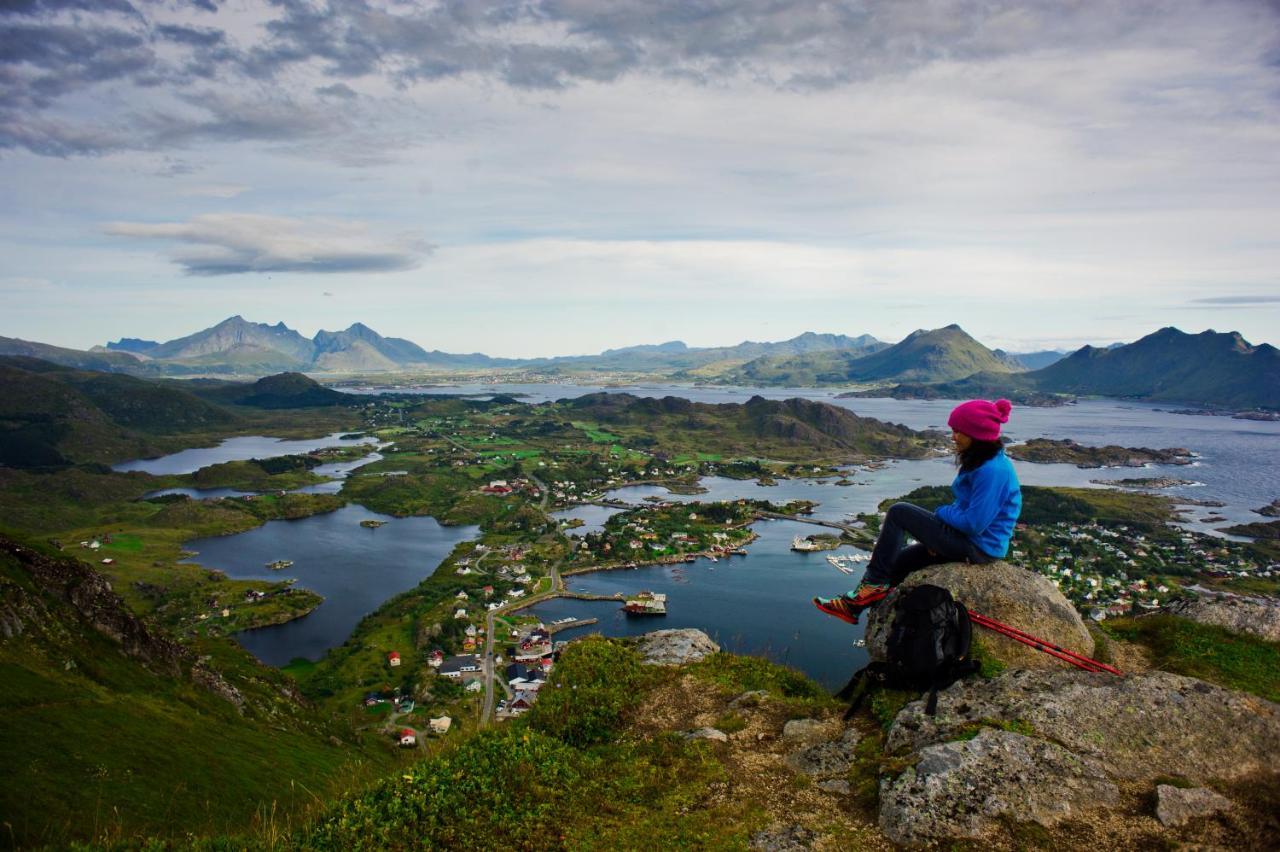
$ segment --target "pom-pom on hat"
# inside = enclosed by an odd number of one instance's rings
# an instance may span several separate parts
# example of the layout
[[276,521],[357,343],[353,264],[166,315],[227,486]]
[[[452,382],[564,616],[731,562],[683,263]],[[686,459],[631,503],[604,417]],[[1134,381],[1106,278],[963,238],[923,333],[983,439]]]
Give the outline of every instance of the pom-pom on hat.
[[1008,399],[1000,399],[994,402],[983,400],[970,400],[955,407],[948,418],[948,424],[953,430],[967,435],[975,439],[985,441],[999,441],[1001,424],[1008,422],[1012,404]]

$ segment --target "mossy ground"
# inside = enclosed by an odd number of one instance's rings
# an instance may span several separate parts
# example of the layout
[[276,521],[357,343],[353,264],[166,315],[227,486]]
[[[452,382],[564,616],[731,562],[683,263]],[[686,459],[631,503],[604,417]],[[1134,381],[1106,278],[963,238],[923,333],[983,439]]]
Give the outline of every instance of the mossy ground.
[[1168,615],[1158,615],[1140,618],[1108,620],[1102,624],[1108,635],[1145,646],[1150,652],[1153,666],[1164,670],[1199,678],[1223,686],[1255,694],[1272,701],[1280,701],[1280,645],[1242,634]]

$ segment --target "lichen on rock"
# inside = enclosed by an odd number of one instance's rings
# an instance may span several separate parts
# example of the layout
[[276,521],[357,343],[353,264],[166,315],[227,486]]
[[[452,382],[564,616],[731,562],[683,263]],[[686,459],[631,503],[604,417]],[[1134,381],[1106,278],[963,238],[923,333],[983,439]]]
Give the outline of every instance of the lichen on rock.
[[945,839],[980,839],[991,832],[999,819],[1036,823],[1046,827],[1082,813],[1115,804],[1120,796],[1117,786],[1108,779],[1100,761],[1071,753],[1058,745],[1007,731],[986,729],[970,740],[941,743],[921,749],[918,762],[895,778],[885,779],[881,785],[880,828],[895,843],[914,845]]
[[1269,642],[1280,642],[1280,606],[1233,596],[1206,596],[1195,599],[1180,599],[1170,602],[1164,609],[1167,613],[1209,625],[1218,626],[1234,632],[1252,635]]
[[935,717],[925,715],[923,702],[910,703],[895,719],[886,744],[891,751],[920,749],[947,739],[965,729],[981,723],[1018,723],[1078,754],[1098,759],[1113,778],[1151,780],[1163,775],[1181,776],[1200,784],[1213,779],[1234,779],[1274,768],[1274,745],[1280,741],[1280,704],[1164,671],[1124,677],[1075,671],[1048,672],[1023,670],[1007,672],[991,680],[965,680],[940,693]]
[[[869,611],[865,640],[869,658],[874,661],[883,660],[895,602],[904,591],[926,583],[948,589],[954,598],[968,608],[1084,656],[1093,656],[1094,642],[1078,613],[1052,582],[1038,574],[1002,561],[988,564],[945,563],[914,572],[882,602]],[[1058,659],[1001,635],[975,626],[974,631],[985,652],[1010,667],[1061,669],[1067,664]]]
[[636,647],[646,664],[672,666],[695,662],[718,652],[720,648],[705,632],[692,628],[659,630],[645,634],[637,640]]

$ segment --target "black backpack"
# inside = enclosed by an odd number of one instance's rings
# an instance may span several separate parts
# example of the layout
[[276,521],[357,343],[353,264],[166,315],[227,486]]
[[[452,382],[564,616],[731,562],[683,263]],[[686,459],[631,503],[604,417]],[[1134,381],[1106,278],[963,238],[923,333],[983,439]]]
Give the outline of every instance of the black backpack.
[[977,671],[980,665],[969,658],[972,628],[967,609],[955,600],[947,589],[931,585],[920,585],[902,593],[895,602],[886,645],[886,660],[872,663],[855,673],[849,682],[835,697],[842,700],[851,698],[859,686],[863,687],[853,699],[845,715],[846,720],[857,710],[866,694],[866,685],[871,682],[896,689],[916,689],[929,691],[925,713],[932,716],[936,713],[937,692],[961,678]]

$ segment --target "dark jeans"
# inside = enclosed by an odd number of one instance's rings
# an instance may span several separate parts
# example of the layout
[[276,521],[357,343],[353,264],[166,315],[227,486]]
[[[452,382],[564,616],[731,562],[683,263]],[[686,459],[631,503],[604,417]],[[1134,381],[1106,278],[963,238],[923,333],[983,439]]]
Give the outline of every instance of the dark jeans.
[[[964,561],[980,564],[991,562],[995,559],[979,549],[965,534],[941,521],[932,512],[908,503],[897,503],[890,507],[882,523],[881,531],[862,582],[880,585],[898,585],[911,573],[931,565],[945,562]],[[905,546],[904,535],[910,535],[918,543]]]

